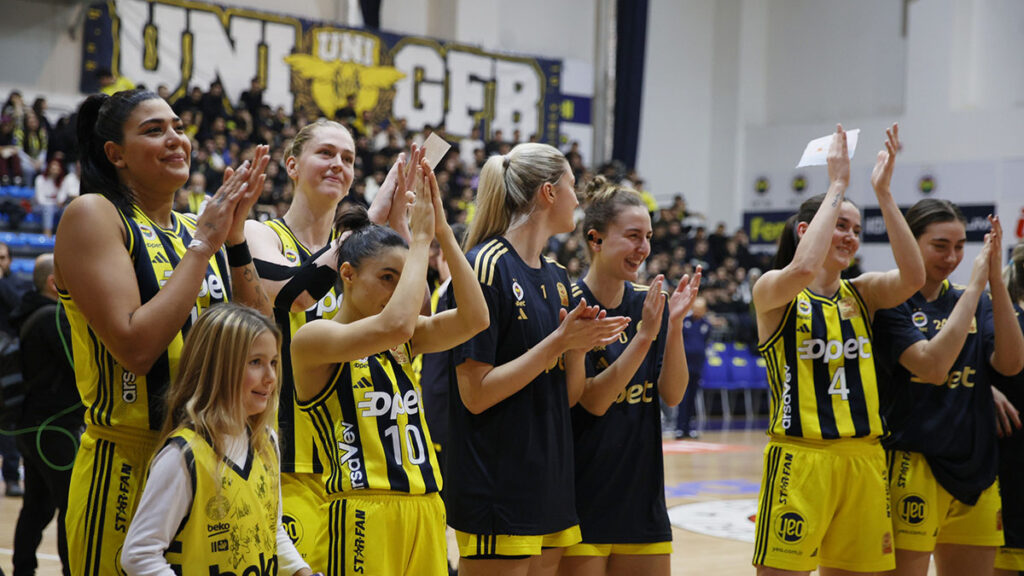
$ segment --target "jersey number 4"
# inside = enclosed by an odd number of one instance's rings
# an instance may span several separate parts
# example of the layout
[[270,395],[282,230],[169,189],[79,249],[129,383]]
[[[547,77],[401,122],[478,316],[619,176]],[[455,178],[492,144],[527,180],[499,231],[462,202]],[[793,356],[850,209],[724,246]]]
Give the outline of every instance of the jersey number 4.
[[846,380],[845,367],[839,367],[835,373],[830,384],[828,391],[829,395],[839,395],[843,401],[848,401],[848,397],[850,392]]

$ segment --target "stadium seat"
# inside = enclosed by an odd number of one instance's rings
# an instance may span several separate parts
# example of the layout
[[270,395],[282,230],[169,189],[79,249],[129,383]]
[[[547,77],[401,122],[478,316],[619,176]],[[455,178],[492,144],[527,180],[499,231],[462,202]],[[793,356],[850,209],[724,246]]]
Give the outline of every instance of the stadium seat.
[[[705,397],[705,391],[717,390],[721,400],[723,418],[727,421],[732,419],[732,409],[730,399],[730,392],[737,390],[742,390],[742,385],[732,380],[730,372],[730,364],[729,349],[723,346],[719,348],[712,344],[708,350],[696,401],[697,415],[702,428],[707,420],[707,414],[710,410],[710,405]],[[719,350],[726,353],[718,353]]]

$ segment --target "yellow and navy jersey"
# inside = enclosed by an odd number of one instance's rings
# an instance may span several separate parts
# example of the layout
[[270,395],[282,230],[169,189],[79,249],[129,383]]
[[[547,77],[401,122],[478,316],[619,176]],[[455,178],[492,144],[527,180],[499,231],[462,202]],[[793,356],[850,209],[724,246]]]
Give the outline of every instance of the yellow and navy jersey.
[[[668,314],[667,308],[663,314],[660,331],[639,368],[603,416],[595,416],[578,403],[572,410],[575,458],[576,502],[583,539],[587,543],[646,543],[671,541],[672,537],[665,501],[664,471],[661,441],[661,414],[658,381],[663,360]],[[608,316],[625,316],[633,319],[616,342],[588,351],[586,357],[587,377],[595,377],[610,366],[625,350],[639,329],[648,287],[626,282],[621,304],[607,310]],[[601,304],[582,280],[572,287],[574,298],[584,297],[589,304]]]
[[881,437],[885,434],[884,422],[881,416],[869,312],[860,294],[848,280],[842,280],[838,291],[830,297],[820,296],[805,288],[787,305],[780,325],[768,340],[758,347],[767,364],[771,395],[770,435],[822,439]]
[[[316,448],[314,429],[308,416],[301,411],[296,404],[293,372],[290,357],[291,341],[296,331],[306,323],[316,319],[332,319],[340,308],[340,301],[333,288],[315,304],[302,312],[293,312],[289,309],[274,308],[275,321],[282,332],[281,359],[281,385],[278,412],[278,429],[281,446],[281,471],[285,473],[322,473],[325,469]],[[294,266],[299,266],[312,256],[312,252],[298,240],[282,218],[277,218],[264,223],[278,236],[282,244],[282,254]]]
[[[557,329],[560,309],[573,306],[566,269],[544,258],[539,268],[529,267],[503,237],[494,238],[468,251],[467,257],[476,273],[489,309],[490,327],[454,349],[449,380],[449,432],[446,462],[446,504],[449,525],[461,531],[477,534],[540,535],[554,533],[576,525],[574,463],[571,423],[563,358],[556,361],[516,393],[479,414],[473,414],[462,404],[454,369],[468,359],[498,367],[516,359]],[[449,291],[449,308],[455,307],[453,291]]]
[[254,452],[250,446],[245,465],[241,466],[226,458],[220,459],[207,441],[190,429],[182,429],[168,439],[168,444],[174,444],[181,450],[189,473],[193,496],[190,510],[165,553],[165,558],[177,574],[204,576],[212,574],[276,574],[278,563],[276,545],[279,502],[279,477],[275,454],[265,457]]
[[297,404],[311,418],[319,449],[327,461],[328,470],[324,475],[326,493],[332,495],[361,490],[388,491],[415,494],[437,493],[441,487],[441,475],[434,451],[421,401],[421,389],[412,381],[411,350],[408,343],[397,348],[338,365],[327,386],[310,401]]
[[886,448],[920,453],[925,456],[936,478],[944,488],[960,501],[973,502],[995,480],[998,462],[994,407],[992,398],[989,360],[994,349],[994,331],[991,300],[987,293],[981,296],[966,340],[943,385],[935,385],[920,381],[899,363],[899,358],[907,348],[920,341],[932,339],[940,332],[964,290],[947,281],[943,283],[937,299],[929,303],[919,292],[897,307],[876,312],[874,327],[879,352],[878,361],[890,434],[883,442]]
[[[127,427],[145,430],[158,430],[163,423],[165,390],[176,375],[184,337],[199,315],[213,305],[230,300],[229,269],[224,251],[220,250],[211,258],[202,285],[191,313],[179,332],[146,374],[134,374],[119,363],[88,324],[77,304],[74,295],[64,291],[59,291],[60,300],[66,311],[70,327],[77,385],[86,409],[86,422],[91,425]],[[145,304],[155,296],[167,281],[186,250],[196,226],[195,218],[171,212],[172,227],[166,230],[157,225],[136,208],[131,215],[119,211],[126,232],[126,247],[132,259],[141,302]]]

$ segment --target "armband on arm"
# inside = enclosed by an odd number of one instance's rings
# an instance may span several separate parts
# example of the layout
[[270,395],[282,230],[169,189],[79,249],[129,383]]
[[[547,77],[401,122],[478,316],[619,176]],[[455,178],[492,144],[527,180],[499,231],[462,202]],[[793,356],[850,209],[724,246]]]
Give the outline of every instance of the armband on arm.
[[314,300],[319,300],[333,288],[337,280],[337,272],[328,266],[315,264],[316,259],[331,247],[328,246],[314,254],[301,265],[297,267],[281,265],[258,259],[253,260],[258,273],[261,278],[272,281],[283,281],[287,282],[280,288],[274,303],[276,309],[290,310],[292,305],[302,292],[307,292]]

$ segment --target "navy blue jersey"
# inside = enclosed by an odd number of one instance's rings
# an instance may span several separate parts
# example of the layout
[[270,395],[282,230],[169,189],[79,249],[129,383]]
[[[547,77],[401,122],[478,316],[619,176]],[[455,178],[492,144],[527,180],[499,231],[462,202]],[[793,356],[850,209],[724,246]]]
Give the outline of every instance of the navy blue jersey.
[[711,331],[711,325],[706,316],[697,319],[691,312],[685,317],[683,326],[684,348],[690,373],[701,374],[706,356],[706,350]]
[[874,319],[875,347],[878,359],[879,381],[883,386],[884,411],[891,434],[882,441],[886,448],[924,454],[938,482],[957,499],[972,505],[983,490],[992,484],[996,477],[997,455],[989,361],[994,347],[994,335],[991,300],[987,293],[981,296],[967,339],[943,385],[935,385],[919,381],[899,363],[899,355],[916,342],[933,338],[943,326],[964,291],[946,280],[936,301],[929,302],[919,293],[895,308],[878,311]]
[[[572,433],[563,360],[558,360],[518,392],[481,413],[473,415],[462,403],[455,374],[450,377],[450,412],[445,498],[449,525],[461,531],[477,534],[541,535],[560,531],[578,524],[575,508]],[[469,251],[467,257],[475,270],[490,312],[490,327],[453,350],[452,371],[468,359],[499,367],[515,359],[552,333],[559,325],[559,309],[571,307],[570,284],[564,268],[544,259],[540,268],[530,268],[503,237],[489,240]]]
[[[1003,502],[1003,512],[1004,530],[1007,547],[1024,548],[1024,430],[1017,430],[1012,436],[1000,439],[998,443],[999,453],[999,468],[1000,490]],[[1024,410],[1024,371],[1012,377],[1007,377],[993,371],[992,382],[1018,410]],[[1014,307],[1020,328],[1024,331],[1024,310],[1016,303]]]
[[[576,472],[576,505],[584,543],[646,543],[670,541],[672,537],[665,501],[664,472],[661,436],[661,416],[658,383],[667,331],[668,309],[663,314],[661,329],[638,370],[603,416],[595,416],[578,403],[572,410]],[[586,356],[587,377],[596,376],[618,358],[635,336],[641,320],[647,288],[627,282],[621,303],[616,308],[607,310],[608,316],[627,316],[634,319],[615,343],[589,351]],[[600,303],[581,280],[573,286],[573,296],[586,298],[588,304]]]

